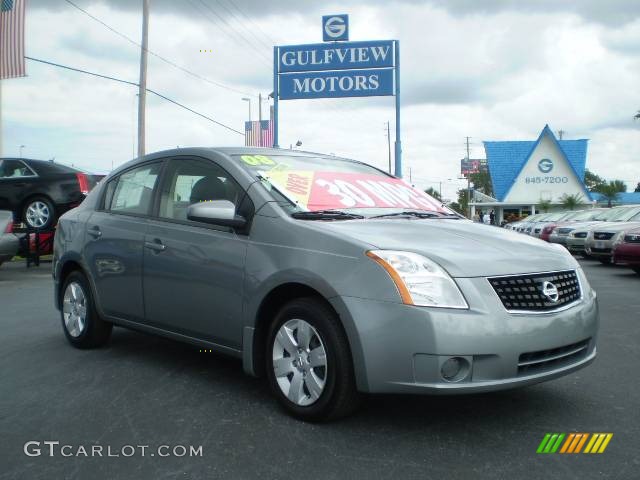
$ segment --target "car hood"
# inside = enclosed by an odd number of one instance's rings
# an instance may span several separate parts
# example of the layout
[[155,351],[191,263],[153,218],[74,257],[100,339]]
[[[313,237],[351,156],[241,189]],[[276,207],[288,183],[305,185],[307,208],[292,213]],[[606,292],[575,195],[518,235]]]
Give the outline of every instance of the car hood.
[[543,241],[501,228],[462,220],[428,219],[396,219],[361,220],[329,222],[312,222],[320,228],[330,230],[341,236],[346,236],[368,244],[373,248],[380,249],[410,251],[424,255],[437,262],[454,277],[468,277],[493,276],[550,271],[576,268],[576,262],[564,248],[549,244]]
[[597,231],[600,232],[617,232],[629,230],[640,226],[640,222],[613,222],[601,226],[597,226],[591,229],[595,232]]

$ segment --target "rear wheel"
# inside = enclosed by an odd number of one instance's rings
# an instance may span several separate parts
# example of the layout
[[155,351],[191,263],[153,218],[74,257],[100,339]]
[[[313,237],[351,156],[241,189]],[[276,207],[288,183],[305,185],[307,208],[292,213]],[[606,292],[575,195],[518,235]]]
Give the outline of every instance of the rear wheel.
[[598,261],[603,264],[606,265],[610,264],[612,263],[612,259],[609,257],[605,257],[603,258],[598,258]]
[[98,316],[89,284],[83,273],[74,270],[66,279],[62,290],[61,307],[61,314],[63,330],[68,341],[77,348],[95,348],[103,345],[109,340],[112,330],[112,324],[104,321]]
[[325,421],[339,418],[348,415],[358,407],[360,398],[355,386],[355,379],[348,341],[336,314],[324,303],[314,298],[302,298],[290,302],[281,309],[271,326],[267,339],[266,358],[267,377],[273,392],[287,411],[295,417],[309,421]]
[[56,219],[55,209],[51,201],[44,197],[35,197],[37,198],[30,199],[23,209],[22,220],[30,227],[36,229],[46,229],[52,226]]

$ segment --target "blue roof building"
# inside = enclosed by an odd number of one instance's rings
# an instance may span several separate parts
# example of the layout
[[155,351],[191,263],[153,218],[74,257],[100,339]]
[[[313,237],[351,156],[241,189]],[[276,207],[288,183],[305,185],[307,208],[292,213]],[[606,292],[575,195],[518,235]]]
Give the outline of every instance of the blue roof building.
[[495,198],[490,201],[486,198],[479,202],[472,203],[472,211],[477,207],[486,210],[495,210],[496,216],[500,221],[506,213],[514,213],[519,215],[535,213],[537,204],[543,201],[549,201],[559,207],[564,195],[575,195],[582,199],[585,206],[594,204],[590,193],[584,184],[584,180],[588,143],[588,139],[566,140],[558,140],[547,124],[536,139],[528,141],[484,141],[489,174],[492,181]]

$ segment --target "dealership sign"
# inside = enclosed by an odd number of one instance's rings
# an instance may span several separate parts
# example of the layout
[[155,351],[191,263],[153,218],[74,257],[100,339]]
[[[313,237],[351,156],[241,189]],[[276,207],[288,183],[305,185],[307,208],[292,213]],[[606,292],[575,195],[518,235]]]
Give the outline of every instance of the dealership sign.
[[399,42],[395,40],[348,42],[348,15],[328,15],[323,17],[323,38],[327,43],[281,46],[274,47],[274,146],[278,146],[278,100],[384,96],[396,96],[396,176],[401,176],[400,107],[399,62]]

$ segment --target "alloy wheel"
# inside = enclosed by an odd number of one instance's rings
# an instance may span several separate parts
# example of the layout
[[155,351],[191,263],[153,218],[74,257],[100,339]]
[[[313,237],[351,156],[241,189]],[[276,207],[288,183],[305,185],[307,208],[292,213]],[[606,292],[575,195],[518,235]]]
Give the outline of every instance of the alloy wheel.
[[70,282],[65,289],[63,300],[63,315],[65,327],[70,335],[75,338],[79,337],[84,331],[86,327],[87,305],[87,300],[82,286],[76,282]]
[[322,340],[317,330],[305,320],[299,319],[292,319],[283,324],[278,331],[273,342],[273,366],[275,378],[282,392],[290,401],[299,406],[308,406],[316,402],[323,393],[327,379],[327,366],[326,351]]
[[51,214],[50,210],[47,204],[39,200],[31,203],[28,207],[26,211],[26,221],[31,227],[38,228],[42,227],[47,224],[50,218]]

